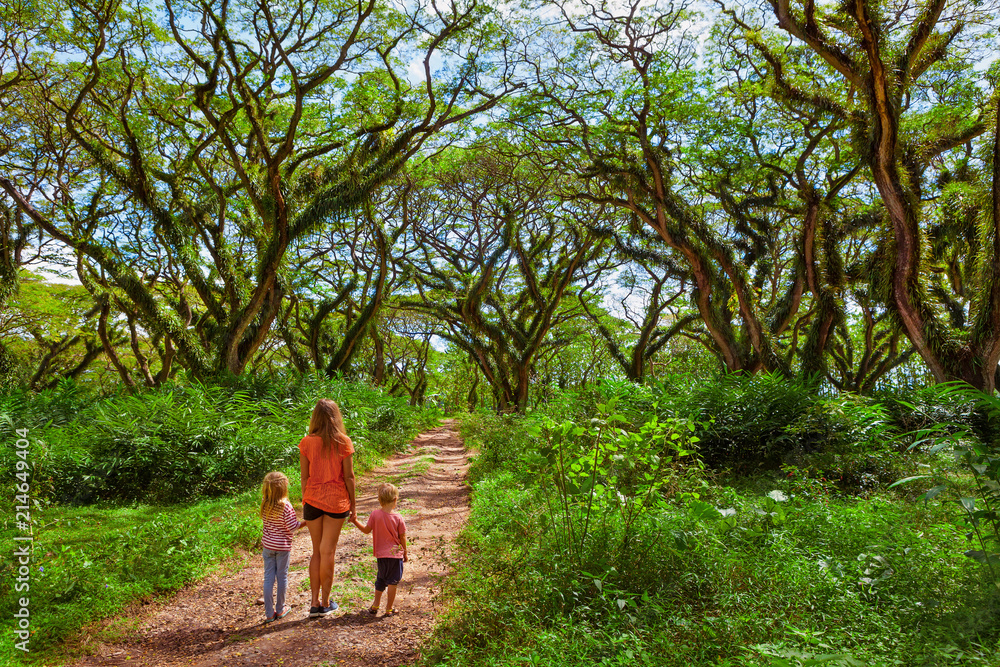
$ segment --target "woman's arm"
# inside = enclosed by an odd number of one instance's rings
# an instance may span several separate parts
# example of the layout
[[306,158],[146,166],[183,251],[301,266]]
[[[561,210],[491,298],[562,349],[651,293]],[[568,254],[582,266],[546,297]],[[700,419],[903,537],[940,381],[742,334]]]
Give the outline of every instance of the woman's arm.
[[308,459],[300,450],[300,466],[301,488],[303,498],[308,483],[310,468]]
[[342,469],[344,482],[346,487],[350,503],[350,517],[352,522],[356,521],[355,482],[355,477],[353,467],[353,458],[351,454],[342,459]]

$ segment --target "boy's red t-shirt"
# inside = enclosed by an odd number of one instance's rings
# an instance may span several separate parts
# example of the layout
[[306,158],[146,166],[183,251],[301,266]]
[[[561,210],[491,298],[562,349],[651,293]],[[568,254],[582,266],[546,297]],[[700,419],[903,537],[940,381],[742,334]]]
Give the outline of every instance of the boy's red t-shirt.
[[403,548],[400,536],[406,532],[406,527],[402,516],[393,512],[387,512],[381,509],[374,509],[368,519],[366,528],[372,528],[374,554],[376,558],[403,558]]
[[350,437],[343,435],[339,451],[332,445],[325,456],[322,451],[322,440],[319,436],[307,435],[298,445],[301,453],[309,462],[309,477],[306,487],[303,491],[303,502],[323,511],[333,513],[341,513],[350,511],[350,502],[343,476],[342,461],[355,452]]

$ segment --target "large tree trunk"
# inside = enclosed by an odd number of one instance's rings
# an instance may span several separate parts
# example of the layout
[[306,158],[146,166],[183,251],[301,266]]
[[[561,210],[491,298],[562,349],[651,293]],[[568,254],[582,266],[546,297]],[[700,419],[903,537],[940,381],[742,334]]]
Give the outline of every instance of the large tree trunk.
[[108,297],[106,295],[101,298],[101,308],[98,325],[98,333],[105,353],[119,374],[126,386],[131,390],[136,389],[136,384],[132,378],[128,370],[120,360],[115,349],[115,345],[111,340],[107,330],[107,321],[110,311],[110,305]]
[[969,383],[992,395],[997,387],[1000,359],[1000,97],[997,97],[992,157],[991,208],[990,212],[992,219],[992,258],[989,284],[977,325],[973,333],[972,342],[973,349],[979,351],[982,358],[982,364],[976,371],[975,382]]

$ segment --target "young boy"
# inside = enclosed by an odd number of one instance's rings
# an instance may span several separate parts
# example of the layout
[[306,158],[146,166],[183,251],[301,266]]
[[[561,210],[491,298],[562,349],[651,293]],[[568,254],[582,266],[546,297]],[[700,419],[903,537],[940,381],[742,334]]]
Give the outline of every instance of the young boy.
[[408,560],[406,538],[406,527],[402,517],[393,511],[398,501],[398,489],[390,483],[384,483],[379,486],[378,495],[381,509],[373,510],[366,525],[362,526],[356,518],[352,519],[355,526],[365,534],[373,533],[373,547],[378,569],[375,584],[375,598],[368,612],[373,615],[378,612],[383,591],[388,589],[385,616],[387,617],[396,615],[393,605],[397,586],[403,575],[403,563]]

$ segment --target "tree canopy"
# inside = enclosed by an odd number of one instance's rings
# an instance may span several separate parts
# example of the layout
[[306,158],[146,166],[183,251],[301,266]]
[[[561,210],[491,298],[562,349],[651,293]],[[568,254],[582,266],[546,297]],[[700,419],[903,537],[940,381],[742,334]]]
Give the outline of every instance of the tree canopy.
[[[0,306],[5,313],[0,370],[38,384],[85,376],[101,364],[128,386],[160,384],[181,371],[199,379],[280,369],[363,375],[422,401],[439,351],[469,370],[471,399],[482,376],[499,410],[524,410],[548,383],[584,383],[593,377],[584,367],[641,381],[654,377],[668,355],[704,352],[702,366],[729,372],[772,372],[850,391],[869,391],[900,365],[919,363],[933,381],[957,380],[995,392],[1000,356],[1000,135],[996,4],[941,0],[853,1],[839,6],[777,0],[706,5],[628,0],[493,6],[476,0],[449,3],[200,1],[72,2],[69,11],[20,0],[0,10]],[[81,285],[42,335],[38,289],[26,272],[42,261],[66,267]]]

